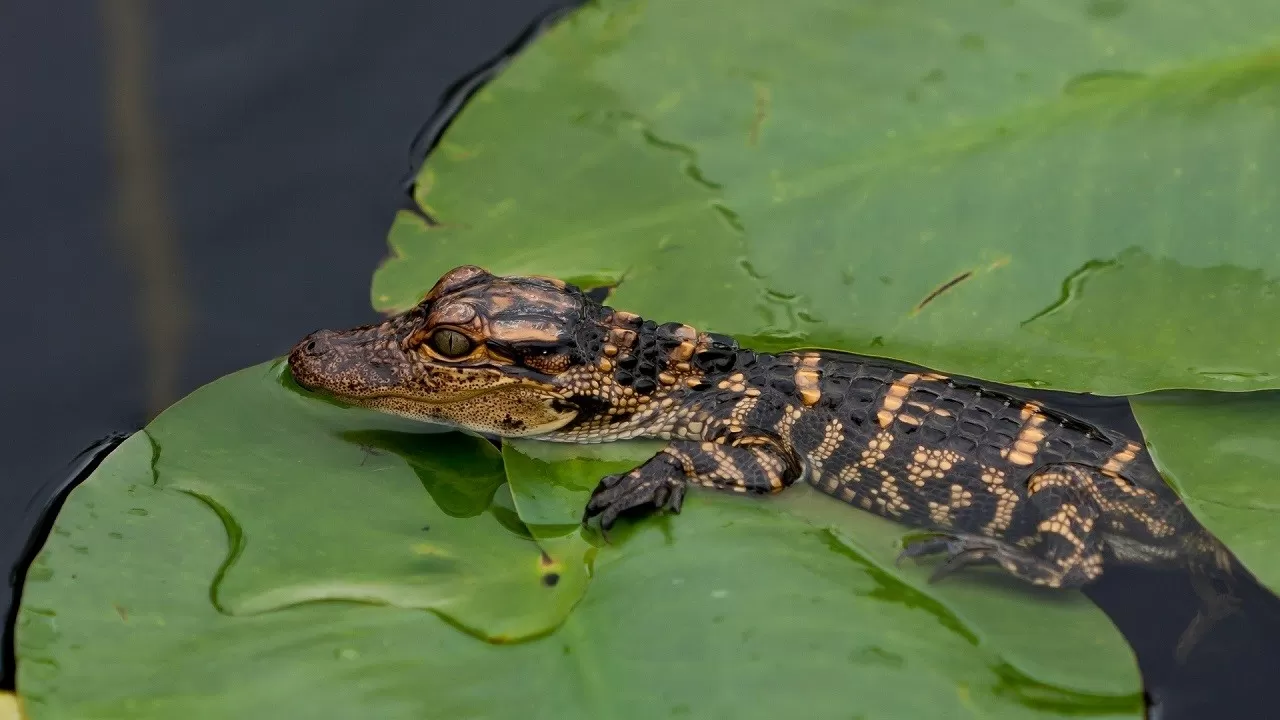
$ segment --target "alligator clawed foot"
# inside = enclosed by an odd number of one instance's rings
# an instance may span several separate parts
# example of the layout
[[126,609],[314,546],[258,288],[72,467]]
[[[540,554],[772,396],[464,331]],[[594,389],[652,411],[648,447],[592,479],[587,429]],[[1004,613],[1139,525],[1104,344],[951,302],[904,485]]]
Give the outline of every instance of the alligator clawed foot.
[[665,509],[678,514],[682,506],[686,484],[681,480],[668,477],[656,477],[637,469],[625,474],[605,476],[595,490],[584,512],[583,523],[587,523],[594,517],[599,517],[601,531],[606,534],[622,514],[632,511]]
[[929,582],[936,582],[946,576],[968,566],[992,564],[998,562],[998,556],[1004,549],[999,541],[981,536],[955,534],[950,536],[945,534],[909,541],[894,561],[899,567],[904,559],[915,559],[944,554],[946,559],[937,567],[929,578]]

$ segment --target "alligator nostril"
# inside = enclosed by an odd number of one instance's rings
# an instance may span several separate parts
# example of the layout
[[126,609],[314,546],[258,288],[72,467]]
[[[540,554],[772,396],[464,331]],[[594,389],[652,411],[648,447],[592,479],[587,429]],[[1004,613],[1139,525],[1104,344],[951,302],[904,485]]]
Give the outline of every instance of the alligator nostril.
[[320,332],[304,339],[305,341],[298,346],[297,351],[300,355],[313,358],[325,355],[332,349],[332,344],[324,332]]

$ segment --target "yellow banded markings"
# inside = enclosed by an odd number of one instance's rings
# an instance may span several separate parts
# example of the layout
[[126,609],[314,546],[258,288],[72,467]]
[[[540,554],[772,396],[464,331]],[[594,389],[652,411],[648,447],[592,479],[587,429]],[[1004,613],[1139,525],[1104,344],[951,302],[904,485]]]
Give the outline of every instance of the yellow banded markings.
[[824,428],[822,440],[812,452],[808,453],[807,458],[814,476],[820,476],[824,464],[837,450],[844,439],[843,425],[838,418],[832,418]]
[[[1077,527],[1083,533],[1091,532],[1093,525],[1093,518],[1083,518],[1075,505],[1067,503],[1061,506],[1054,514],[1037,524],[1037,531],[1042,534],[1052,534],[1062,538],[1072,546],[1072,552],[1059,559],[1056,564],[1060,571],[1066,571],[1077,565],[1087,577],[1092,578],[1101,572],[1101,558],[1097,552],[1086,557],[1087,545],[1076,531]],[[1043,583],[1052,587],[1061,584],[1061,578],[1048,578]]]
[[792,440],[792,429],[804,412],[799,409],[787,404],[784,409],[781,417],[775,427],[775,431],[785,446],[790,447],[793,445]]
[[1046,436],[1045,432],[1041,428],[1047,420],[1045,416],[1039,413],[1039,407],[1033,404],[1027,404],[1021,412],[1023,420],[1023,425],[1011,449],[1003,450],[1001,454],[1013,464],[1024,466],[1031,465]]
[[887,471],[881,470],[882,481],[878,488],[874,487],[870,490],[875,502],[884,513],[896,516],[911,508],[903,498],[899,490],[896,479]]
[[888,427],[896,418],[913,420],[913,424],[919,425],[919,420],[911,416],[899,416],[897,411],[902,407],[910,391],[911,386],[922,378],[919,374],[911,373],[903,376],[891,384],[884,398],[880,410],[876,413],[877,421],[881,427]]
[[1002,470],[986,465],[980,465],[981,479],[988,489],[998,499],[991,520],[983,527],[983,533],[987,535],[993,535],[1006,529],[1011,525],[1014,513],[1020,501],[1019,497],[1015,490],[1005,484],[1007,474]]
[[744,474],[720,444],[709,442],[703,442],[700,446],[703,451],[709,454],[714,458],[717,467],[708,477],[708,481],[717,478],[732,483],[731,489],[735,492],[746,492],[746,479]]
[[972,505],[973,493],[960,484],[951,484],[950,489],[949,503],[939,503],[931,500],[928,504],[931,520],[940,525],[947,526],[952,525],[953,511],[962,509]]
[[719,382],[716,387],[721,390],[727,390],[738,393],[744,393],[747,389],[745,385],[745,375],[739,372],[731,375],[726,379]]
[[797,370],[794,377],[794,383],[799,394],[803,405],[807,407],[816,404],[821,398],[820,386],[821,372],[819,368],[821,357],[813,353],[809,353],[802,356]]
[[869,440],[866,448],[861,453],[861,458],[858,465],[869,469],[874,467],[876,463],[885,459],[886,453],[892,445],[894,437],[891,433],[880,431]]
[[784,489],[783,474],[786,468],[784,461],[773,452],[765,448],[756,446],[749,448],[757,464],[764,474],[770,485],[770,491],[775,493]]
[[745,395],[736,402],[732,408],[727,421],[729,431],[735,433],[742,433],[747,424],[746,420],[748,416],[758,403],[758,396],[753,396]]
[[1102,472],[1106,474],[1119,474],[1125,466],[1136,458],[1137,454],[1140,450],[1141,446],[1133,442],[1128,442],[1125,448],[1112,455],[1102,467]]
[[930,481],[939,481],[958,463],[963,461],[964,457],[954,451],[942,449],[928,449],[924,446],[917,446],[912,456],[911,462],[907,464],[907,481],[918,487],[923,487]]

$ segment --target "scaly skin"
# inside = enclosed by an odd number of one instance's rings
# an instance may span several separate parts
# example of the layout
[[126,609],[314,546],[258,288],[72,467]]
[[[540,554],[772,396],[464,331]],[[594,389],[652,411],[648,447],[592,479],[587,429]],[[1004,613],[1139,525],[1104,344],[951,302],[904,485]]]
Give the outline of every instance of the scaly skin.
[[837,499],[908,525],[934,531],[934,537],[907,545],[904,557],[946,554],[936,576],[967,565],[994,564],[1029,583],[1051,587],[1079,587],[1099,577],[1109,563],[1230,565],[1226,549],[1201,529],[1156,471],[1142,442],[1017,397],[1013,389],[943,375],[892,361],[832,352],[755,353],[730,339],[677,323],[660,325],[596,303],[574,287],[548,277],[496,277],[480,268],[464,266],[445,275],[418,306],[377,326],[314,333],[294,347],[289,360],[294,379],[304,387],[329,393],[349,403],[492,435],[590,444],[630,438],[669,439],[666,449],[629,473],[603,478],[585,512],[607,530],[623,512],[665,508],[678,512],[688,483],[740,493],[773,494],[802,479]]

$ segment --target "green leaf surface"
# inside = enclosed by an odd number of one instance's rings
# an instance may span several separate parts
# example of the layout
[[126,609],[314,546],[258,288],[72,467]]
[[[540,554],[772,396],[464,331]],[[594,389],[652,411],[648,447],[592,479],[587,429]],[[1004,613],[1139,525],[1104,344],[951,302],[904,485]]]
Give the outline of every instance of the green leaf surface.
[[[773,501],[694,492],[681,516],[619,526],[606,545],[576,526],[593,476],[630,466],[653,450],[640,442],[587,449],[523,443],[506,447],[504,478],[492,445],[459,433],[413,434],[403,421],[339,407],[294,392],[275,365],[250,368],[198,390],[121,446],[70,496],[28,578],[18,625],[19,688],[30,718],[172,718],[279,717],[649,718],[659,716],[771,718],[802,711],[805,717],[1140,717],[1138,678],[1128,648],[1099,612],[1076,596],[1044,596],[979,575],[936,586],[923,583],[926,568],[891,568],[901,529],[800,488]],[[483,495],[493,500],[479,513],[469,499]]]
[[[832,572],[864,574],[880,583],[882,588],[869,596],[878,600],[891,599],[932,612],[941,624],[987,651],[996,653],[1007,667],[1056,687],[1080,692],[1119,697],[1140,685],[1129,649],[1106,617],[1081,594],[1036,590],[999,573],[961,574],[936,585],[927,582],[932,566],[894,565],[908,528],[828,498],[802,483],[773,498],[732,498],[720,493],[691,489],[688,497],[724,516],[719,525],[725,528],[737,523],[737,515],[751,509],[751,523],[778,526],[766,532],[770,542],[792,545],[816,534],[831,551],[852,561],[848,567],[833,566]],[[624,442],[600,446],[561,445],[517,439],[503,445],[508,477],[522,520],[556,529],[575,525],[599,477],[610,473],[623,472],[647,460],[661,444]],[[697,546],[692,562],[741,567],[759,583],[770,586],[779,582],[767,564],[763,568],[749,558],[741,562]],[[687,511],[642,522],[659,524],[668,533],[686,521]],[[747,539],[748,553],[768,551],[760,542]],[[851,606],[848,613],[859,616],[876,611]],[[549,499],[546,488],[555,487],[554,501]],[[760,617],[761,624],[779,619]],[[1052,643],[1054,652],[1044,651]]]
[[1152,450],[1152,457],[1198,519],[1233,551],[1237,558],[1264,584],[1280,592],[1280,555],[1277,551],[1280,524],[1280,393],[1223,394],[1186,392],[1137,397],[1132,400],[1134,411]]
[[[146,431],[155,446],[155,488],[196,497],[222,518],[232,542],[228,557],[211,591],[214,600],[227,614],[255,614],[307,602],[341,600],[439,610],[456,623],[493,639],[519,639],[544,632],[563,618],[580,595],[581,583],[567,583],[550,595],[538,584],[537,547],[493,521],[471,522],[466,518],[482,513],[504,476],[500,456],[484,439],[451,433],[420,434],[421,426],[366,411],[342,411],[275,386],[248,401],[249,388],[262,384],[253,374],[282,378],[280,369],[259,367],[234,375],[224,388],[199,390]],[[532,601],[509,605],[504,596]],[[246,412],[255,415],[252,423],[241,420]]]
[[[347,410],[293,393],[277,363],[247,369],[193,393],[125,443],[69,500],[27,581],[19,635],[21,685],[38,718],[45,703],[64,708],[122,682],[120,677],[152,667],[154,653],[176,642],[173,652],[202,654],[201,634],[250,617],[276,618],[311,604],[382,605],[436,613],[452,625],[492,642],[510,642],[545,634],[561,623],[581,596],[587,580],[582,555],[568,559],[508,528],[485,496],[481,504],[461,502],[483,487],[490,497],[504,480],[500,455],[486,440],[455,433],[422,434],[420,425],[365,411]],[[77,650],[120,652],[129,649],[115,669],[76,665]],[[545,556],[564,567],[555,587],[543,583]],[[199,595],[198,611],[174,605],[179,589]],[[116,692],[148,692],[124,683]],[[46,677],[61,689],[40,688]],[[81,682],[99,675],[103,683]]]
[[373,299],[384,310],[409,307],[446,269],[471,262],[503,274],[544,273],[582,282],[621,281],[611,303],[660,321],[677,320],[734,335],[762,350],[809,345],[898,357],[942,370],[1014,383],[1117,395],[1171,387],[1236,390],[1280,387],[1280,254],[1274,250],[1280,203],[1280,4],[1246,0],[1221,7],[1192,2],[931,0],[906,4],[840,0],[708,0],[704,2],[602,0],[587,6],[530,47],[464,109],[418,176],[417,202],[439,225],[402,211],[390,235],[395,256],[375,276]]
[[[407,308],[451,266],[478,263],[498,273],[546,273],[588,286],[614,283],[613,306],[732,334],[759,350],[817,345],[904,359],[946,371],[1035,386],[1118,394],[1165,388],[1248,390],[1280,387],[1280,257],[1273,245],[1280,210],[1280,5],[1249,0],[1226,7],[1134,0],[1063,3],[987,0],[915,2],[597,0],[540,39],[469,103],[420,173],[414,199],[438,224],[401,211],[389,237],[395,255],[373,279],[377,308]],[[236,373],[188,397],[119,448],[69,499],[27,579],[18,625],[19,689],[29,718],[277,717],[484,718],[960,718],[1141,717],[1138,674],[1128,647],[1103,614],[1077,594],[1034,591],[997,573],[969,572],[929,585],[930,565],[892,565],[907,530],[799,486],[773,499],[692,491],[682,514],[621,523],[606,543],[577,524],[596,479],[644,461],[652,442],[586,448],[512,441],[499,453],[489,443],[297,394],[275,363]],[[1280,588],[1272,519],[1280,504],[1277,394],[1178,393],[1137,398],[1134,404],[1156,460],[1196,513],[1263,581]]]

